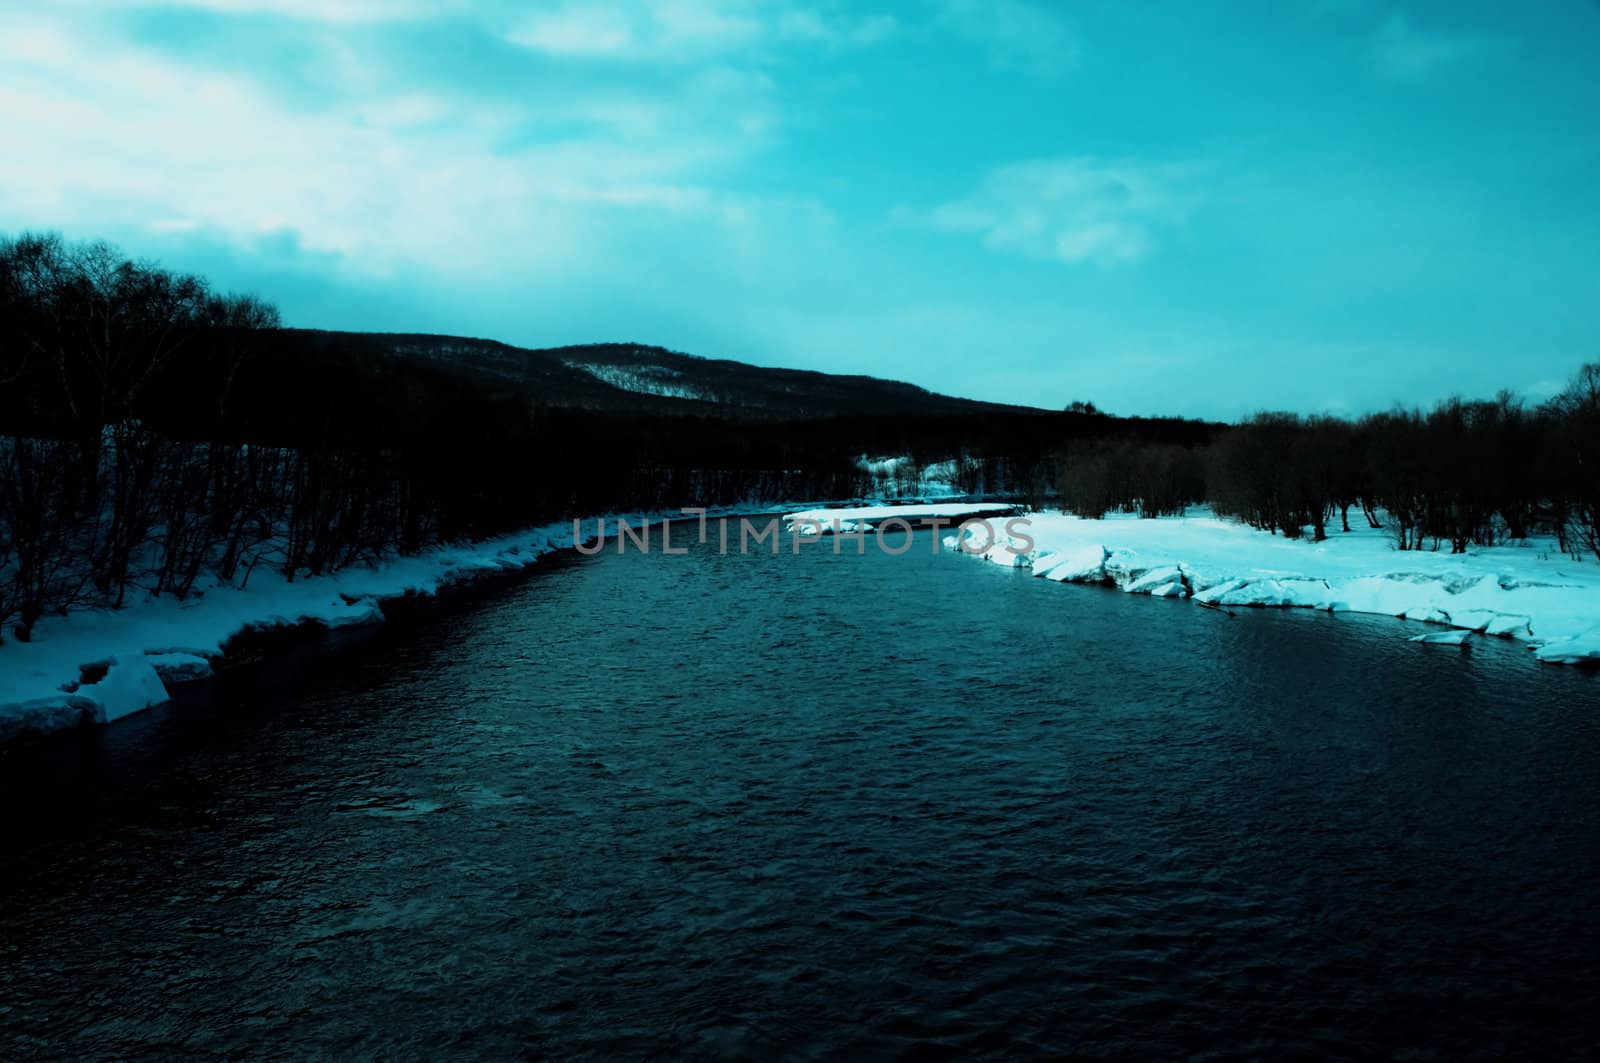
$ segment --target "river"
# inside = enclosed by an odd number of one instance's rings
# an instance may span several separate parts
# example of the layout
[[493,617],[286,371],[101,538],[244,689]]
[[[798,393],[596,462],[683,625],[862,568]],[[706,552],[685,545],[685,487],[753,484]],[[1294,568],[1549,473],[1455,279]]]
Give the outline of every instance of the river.
[[690,553],[556,558],[525,576],[402,615],[378,630],[246,661],[159,711],[5,755],[0,768],[6,820],[0,890],[0,1057],[628,1057],[1139,1056],[1569,1056],[1593,1049],[1600,984],[1600,682],[1593,673],[1537,666],[1517,643],[1477,640],[1469,650],[1408,644],[1401,621],[1295,611],[1221,612],[1094,588],[1061,585],[931,549],[922,532],[902,557],[810,544],[797,556]]

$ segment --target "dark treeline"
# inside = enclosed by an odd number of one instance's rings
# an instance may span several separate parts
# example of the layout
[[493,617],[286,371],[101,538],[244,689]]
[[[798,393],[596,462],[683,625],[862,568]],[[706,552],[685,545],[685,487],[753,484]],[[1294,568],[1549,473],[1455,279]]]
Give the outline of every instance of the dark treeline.
[[1400,410],[1372,415],[1356,421],[1262,413],[1220,436],[1208,456],[1208,496],[1213,508],[1260,528],[1322,540],[1331,521],[1348,532],[1352,510],[1371,527],[1389,526],[1400,550],[1449,548],[1456,553],[1541,531],[1555,535],[1569,554],[1600,551],[1600,364],[1583,367],[1566,391],[1533,409],[1507,393],[1485,402],[1450,399],[1428,411]]
[[[637,394],[560,361],[616,362],[627,345],[539,353],[482,341],[283,330],[274,308],[252,297],[214,293],[203,280],[125,258],[112,247],[31,235],[0,242],[0,631],[26,640],[39,617],[82,604],[120,606],[133,591],[183,596],[212,579],[245,585],[259,566],[296,579],[450,540],[484,537],[572,515],[760,500],[841,500],[872,490],[855,458],[862,454],[911,454],[931,463],[961,453],[961,477],[970,491],[1020,491],[1062,439],[1103,434],[1114,421],[1092,411],[1056,414],[951,399],[890,382],[743,366],[636,348],[661,374],[700,375],[705,395],[736,395],[738,403]],[[1177,421],[1117,422],[1137,437],[1202,442],[1211,428]]]
[[1142,440],[1114,433],[1067,444],[1036,477],[1054,477],[1060,508],[1090,518],[1125,509],[1147,517],[1178,513],[1191,504],[1206,502],[1218,513],[1288,537],[1326,539],[1330,524],[1349,532],[1352,516],[1370,527],[1391,529],[1399,549],[1465,549],[1525,538],[1536,531],[1555,535],[1564,552],[1600,554],[1600,365],[1589,365],[1553,400],[1532,409],[1506,392],[1491,401],[1447,400],[1428,412],[1401,409],[1355,420],[1261,412],[1237,426],[1217,431],[1206,446]]

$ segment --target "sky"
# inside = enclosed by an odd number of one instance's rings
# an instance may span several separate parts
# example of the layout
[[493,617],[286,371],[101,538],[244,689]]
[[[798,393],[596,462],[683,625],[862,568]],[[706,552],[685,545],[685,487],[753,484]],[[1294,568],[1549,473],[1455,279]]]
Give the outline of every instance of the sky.
[[944,393],[1049,407],[1087,400],[1113,412],[1234,418],[1262,408],[1348,414],[1508,389],[1539,401],[1600,352],[1600,5],[1593,1],[1387,3],[1377,0],[812,2],[764,0],[515,3],[498,0],[186,0],[174,3],[0,0],[0,235],[49,229],[73,240],[96,238],[277,303],[288,325],[462,334],[533,346],[625,340],[748,362],[901,378]]

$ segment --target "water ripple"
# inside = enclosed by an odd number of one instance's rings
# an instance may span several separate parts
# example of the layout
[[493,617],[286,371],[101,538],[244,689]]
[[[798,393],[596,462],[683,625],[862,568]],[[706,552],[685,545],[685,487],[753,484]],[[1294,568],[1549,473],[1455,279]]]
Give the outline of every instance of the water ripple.
[[329,654],[225,676],[202,700],[51,747],[39,765],[10,764],[0,797],[16,812],[0,895],[0,1057],[296,1056],[821,1058],[938,1057],[1575,1056],[1596,1044],[1600,701],[1595,676],[1537,669],[1517,646],[1481,643],[1469,654],[1419,653],[1382,619],[1246,612],[1235,619],[1091,588],[1064,588],[955,558],[830,555],[826,547],[794,558],[607,556],[562,564]]

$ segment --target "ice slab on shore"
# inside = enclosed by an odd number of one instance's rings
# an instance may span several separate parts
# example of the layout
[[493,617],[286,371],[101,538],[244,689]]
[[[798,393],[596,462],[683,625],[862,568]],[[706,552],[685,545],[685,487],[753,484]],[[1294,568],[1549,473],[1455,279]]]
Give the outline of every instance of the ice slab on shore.
[[81,687],[80,692],[96,701],[100,707],[100,718],[104,723],[164,703],[171,699],[150,657],[142,655],[119,656],[111,660],[107,673],[99,682]]
[[1032,567],[1033,573],[1054,581],[1087,582],[1097,583],[1107,581],[1106,567],[1107,553],[1104,547],[1097,544],[1041,552]]
[[163,653],[148,653],[145,658],[165,685],[207,678],[212,675],[211,659],[203,655],[188,652],[174,651]]
[[1549,641],[1535,649],[1535,655],[1542,661],[1549,663],[1580,664],[1600,664],[1600,624],[1581,633],[1561,639]]

